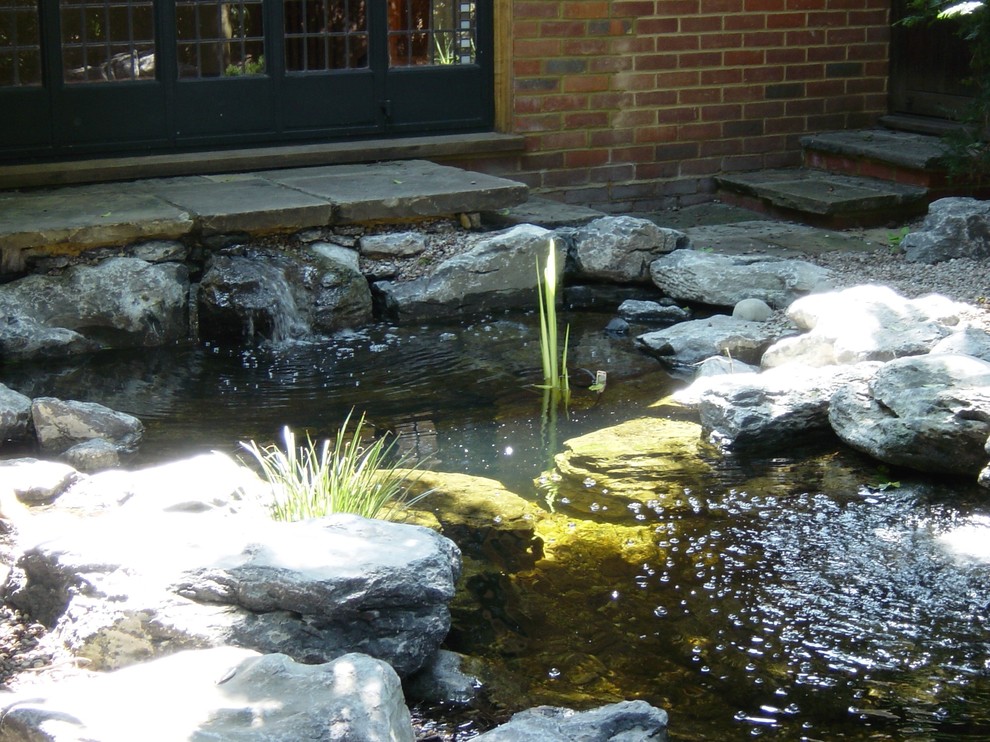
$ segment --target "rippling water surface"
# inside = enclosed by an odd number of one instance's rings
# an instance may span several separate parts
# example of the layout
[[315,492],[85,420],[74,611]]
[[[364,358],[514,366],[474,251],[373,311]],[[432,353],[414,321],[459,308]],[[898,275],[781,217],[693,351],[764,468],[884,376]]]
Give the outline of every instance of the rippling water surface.
[[[449,643],[453,648],[489,659],[497,679],[496,701],[508,707],[550,702],[586,707],[624,698],[643,698],[670,710],[673,739],[990,740],[990,494],[969,483],[879,471],[875,464],[831,444],[809,451],[784,451],[776,458],[712,455],[710,473],[687,485],[675,508],[652,502],[615,505],[590,482],[584,493],[555,504],[574,530],[593,520],[595,527],[649,529],[648,557],[634,564],[590,547],[567,561],[544,560],[516,573],[478,572],[468,579]],[[239,440],[272,441],[283,424],[329,436],[353,407],[382,429],[397,430],[419,454],[434,456],[434,469],[493,477],[525,497],[539,499],[534,483],[564,439],[631,419],[679,384],[625,340],[604,336],[602,316],[573,317],[571,364],[578,387],[598,369],[608,370],[610,382],[602,396],[578,389],[570,417],[560,416],[552,436],[541,423],[536,334],[531,317],[498,317],[461,327],[378,328],[278,349],[191,347],[102,356],[60,368],[6,368],[3,382],[33,397],[45,394],[96,401],[139,416],[148,429],[136,466],[213,448],[236,453]]]

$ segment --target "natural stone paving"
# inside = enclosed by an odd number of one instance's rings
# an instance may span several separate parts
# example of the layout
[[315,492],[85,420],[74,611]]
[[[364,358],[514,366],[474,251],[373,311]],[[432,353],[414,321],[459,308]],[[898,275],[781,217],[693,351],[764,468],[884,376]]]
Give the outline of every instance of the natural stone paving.
[[28,250],[33,255],[74,254],[96,247],[128,244],[151,239],[172,239],[237,232],[257,233],[290,232],[310,227],[365,221],[391,221],[500,210],[525,202],[528,187],[518,182],[424,161],[413,160],[362,165],[339,165],[253,173],[152,179],[132,182],[0,194],[0,250],[5,270],[18,270]]

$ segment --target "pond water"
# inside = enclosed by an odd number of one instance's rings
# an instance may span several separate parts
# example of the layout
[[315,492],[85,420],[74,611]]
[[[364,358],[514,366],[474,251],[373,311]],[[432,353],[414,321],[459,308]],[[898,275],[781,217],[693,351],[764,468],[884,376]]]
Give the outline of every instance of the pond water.
[[[457,602],[449,646],[491,662],[495,708],[509,711],[540,703],[588,707],[626,698],[643,698],[671,712],[671,739],[990,740],[990,510],[986,491],[966,482],[891,473],[832,442],[814,448],[779,451],[772,457],[704,453],[706,466],[671,504],[616,502],[591,481],[578,492],[561,492],[553,506],[567,529],[590,534],[584,546],[515,571],[472,570]],[[234,349],[194,345],[151,351],[105,354],[67,365],[5,367],[3,382],[22,393],[96,401],[141,417],[148,432],[133,467],[212,449],[236,453],[239,441],[271,442],[284,424],[318,437],[331,435],[353,407],[381,429],[399,431],[415,455],[432,455],[431,469],[492,477],[524,497],[544,502],[537,481],[565,440],[642,416],[669,414],[654,403],[682,384],[634,349],[631,339],[605,336],[603,315],[570,315],[574,386],[587,386],[598,369],[609,372],[603,394],[577,389],[569,415],[560,414],[551,430],[542,418],[538,379],[538,343],[533,316],[506,315],[455,326],[375,327],[325,340],[268,348]],[[634,562],[597,547],[598,533],[647,539],[643,559]]]

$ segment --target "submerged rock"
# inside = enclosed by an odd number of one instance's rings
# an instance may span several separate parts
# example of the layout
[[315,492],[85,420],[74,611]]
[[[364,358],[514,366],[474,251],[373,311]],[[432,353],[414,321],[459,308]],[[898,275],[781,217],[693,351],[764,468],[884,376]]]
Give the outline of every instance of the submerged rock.
[[137,448],[144,434],[144,426],[136,417],[117,411],[96,403],[57,399],[52,397],[39,397],[32,401],[32,419],[39,443],[44,450],[60,453],[77,444],[94,439],[104,439],[122,451],[132,451]]
[[559,707],[541,706],[515,714],[509,722],[475,738],[479,742],[617,742],[623,741],[634,742],[650,740],[661,742],[667,739],[668,713],[641,700],[621,702],[582,712]]
[[630,501],[645,502],[656,500],[663,506],[676,506],[685,486],[694,486],[712,470],[705,460],[700,426],[695,423],[659,418],[643,417],[565,441],[564,451],[555,457],[556,468],[561,478],[557,501],[569,500],[568,508],[584,512],[593,512],[605,505],[624,509]]
[[0,446],[9,441],[25,441],[31,439],[31,410],[32,400],[28,397],[0,384]]

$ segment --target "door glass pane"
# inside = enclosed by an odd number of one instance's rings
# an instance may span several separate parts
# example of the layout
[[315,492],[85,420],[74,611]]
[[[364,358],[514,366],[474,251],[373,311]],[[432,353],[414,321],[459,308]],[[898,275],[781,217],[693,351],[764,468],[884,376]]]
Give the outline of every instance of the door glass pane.
[[475,39],[476,33],[475,2],[471,0],[388,0],[389,52],[389,62],[391,66],[472,64],[476,61]]
[[98,81],[128,81],[138,79],[153,79],[155,75],[153,0],[60,0],[60,10],[63,75],[66,82],[75,83]]
[[0,0],[0,86],[36,86],[42,83],[38,13],[38,6],[34,0]]
[[291,73],[368,68],[368,31],[364,0],[284,0],[286,70]]
[[263,13],[261,0],[248,0],[230,3],[217,0],[177,0],[176,7],[177,47],[179,68],[178,77],[187,79],[229,77],[265,74]]

